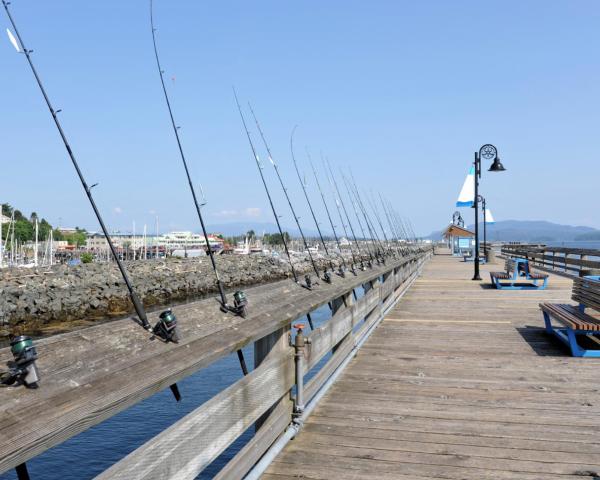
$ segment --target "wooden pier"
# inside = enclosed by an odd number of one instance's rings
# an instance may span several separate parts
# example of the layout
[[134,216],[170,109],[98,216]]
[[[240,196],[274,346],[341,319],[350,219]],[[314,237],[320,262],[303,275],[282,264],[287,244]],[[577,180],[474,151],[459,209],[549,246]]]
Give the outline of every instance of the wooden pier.
[[309,418],[299,435],[289,443],[263,476],[264,480],[322,479],[401,480],[429,478],[466,479],[600,479],[600,360],[571,358],[561,344],[545,333],[538,303],[542,301],[569,302],[572,280],[552,274],[546,291],[499,291],[490,289],[488,271],[502,269],[499,265],[482,266],[483,283],[471,281],[473,265],[450,256],[436,255],[425,267],[422,275],[380,325]]
[[[26,478],[26,462],[35,456],[161,390],[196,371],[250,343],[254,343],[254,369],[104,472],[98,478],[145,479],[193,479],[250,427],[260,428],[257,433],[220,473],[220,478],[242,478],[292,420],[295,382],[320,366],[318,373],[306,383],[305,396],[308,401],[315,396],[342,362],[346,361],[367,333],[371,332],[409,287],[432,254],[431,245],[408,245],[386,262],[341,278],[335,275],[330,284],[323,281],[307,290],[290,279],[247,289],[251,307],[246,319],[220,312],[218,303],[212,298],[174,307],[182,331],[180,344],[165,344],[154,339],[130,318],[36,341],[41,384],[37,391],[14,386],[0,390],[0,473],[16,467],[20,478]],[[332,315],[325,324],[306,333],[309,343],[300,362],[289,339],[292,323],[324,305],[329,305]],[[8,348],[0,349],[0,365],[10,365],[11,356]],[[156,313],[151,315],[151,324],[156,321]]]
[[[219,480],[238,480],[262,476],[265,480],[326,479],[403,480],[429,478],[464,479],[600,479],[600,359],[575,359],[557,340],[544,332],[539,301],[570,302],[571,278],[552,273],[547,290],[511,291],[491,289],[487,271],[501,269],[503,261],[482,268],[483,282],[472,282],[473,264],[448,255],[433,255],[429,246],[417,245],[373,268],[306,290],[289,280],[248,289],[253,308],[246,319],[221,313],[213,298],[176,307],[175,311],[182,325],[182,343],[175,345],[153,341],[130,318],[38,341],[42,382],[40,389],[6,388],[0,390],[0,472],[19,467],[38,454],[248,344],[254,343],[254,369],[100,474],[99,479],[193,479],[252,426],[257,432],[215,477]],[[325,304],[331,308],[332,317],[313,331],[306,330],[307,345],[300,350],[290,334],[293,322]],[[10,361],[8,349],[0,349],[0,363]],[[304,379],[303,402],[295,395]],[[295,437],[281,449],[285,439]]]

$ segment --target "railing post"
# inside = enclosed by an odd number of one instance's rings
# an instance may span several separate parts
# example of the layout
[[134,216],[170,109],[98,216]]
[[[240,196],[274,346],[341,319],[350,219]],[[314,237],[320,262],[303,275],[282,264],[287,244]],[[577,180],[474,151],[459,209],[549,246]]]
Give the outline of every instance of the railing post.
[[[290,348],[289,343],[289,335],[291,330],[290,325],[277,330],[254,342],[254,368],[256,368],[266,359],[271,355],[275,355]],[[278,402],[255,422],[255,430],[258,431],[262,425],[267,419],[274,409],[278,406],[280,402]],[[287,401],[288,399],[284,397],[283,401]]]
[[[342,307],[350,307],[354,302],[353,293],[354,289],[351,291],[346,293],[341,296],[336,298],[331,302],[332,308],[332,316],[336,314]],[[339,343],[332,348],[331,351],[333,355],[351,332],[349,332]]]
[[306,344],[310,342],[308,338],[304,336],[303,329],[303,325],[295,326],[297,329],[297,333],[295,337],[293,346],[295,351],[295,368],[296,390],[295,400],[293,412],[294,417],[300,417],[304,411],[305,402],[304,401],[304,359],[305,355],[304,352]]

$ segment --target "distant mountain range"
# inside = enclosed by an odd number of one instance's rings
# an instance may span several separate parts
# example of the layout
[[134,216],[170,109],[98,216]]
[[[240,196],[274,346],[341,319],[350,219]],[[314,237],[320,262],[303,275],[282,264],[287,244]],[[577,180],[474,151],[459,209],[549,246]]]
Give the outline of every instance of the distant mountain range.
[[[487,225],[487,238],[491,241],[516,241],[536,243],[575,241],[581,241],[600,240],[600,230],[584,226],[561,225],[545,221],[529,221],[507,220]],[[434,239],[441,239],[442,231],[437,231],[431,233],[427,238]],[[470,230],[474,230],[474,225],[470,225],[466,227]]]

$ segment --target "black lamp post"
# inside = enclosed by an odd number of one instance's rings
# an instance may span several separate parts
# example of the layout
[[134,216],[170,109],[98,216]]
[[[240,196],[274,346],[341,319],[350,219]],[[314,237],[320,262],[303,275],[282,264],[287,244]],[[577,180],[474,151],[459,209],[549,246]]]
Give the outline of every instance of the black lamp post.
[[474,276],[472,280],[481,281],[479,266],[480,268],[479,246],[479,212],[478,208],[479,192],[478,194],[479,180],[481,177],[481,158],[492,161],[494,161],[488,171],[495,172],[506,171],[499,158],[496,147],[490,144],[485,144],[480,148],[479,152],[475,152],[475,158],[474,162],[475,170],[475,192],[474,196],[475,218],[475,247],[474,270]]
[[[486,199],[482,195],[478,195],[476,200],[482,204],[483,215],[483,219],[484,227],[483,225],[484,237],[484,256],[487,261],[487,220],[486,216],[487,212],[486,203]],[[474,203],[473,208],[475,208],[475,204]]]

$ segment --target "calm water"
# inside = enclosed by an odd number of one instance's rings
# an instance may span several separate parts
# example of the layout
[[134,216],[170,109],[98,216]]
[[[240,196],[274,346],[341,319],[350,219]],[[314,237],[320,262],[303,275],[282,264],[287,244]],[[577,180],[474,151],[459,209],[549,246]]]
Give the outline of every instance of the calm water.
[[569,242],[567,241],[565,242],[547,242],[548,247],[549,246],[564,247],[579,248],[592,249],[596,249],[600,250],[600,241],[573,241]]
[[[84,480],[94,477],[190,412],[242,377],[241,370],[235,353],[190,376],[178,383],[182,396],[182,402],[176,403],[169,389],[162,391],[80,434],[27,462],[30,475],[33,480]],[[212,478],[239,450],[254,435],[252,426],[227,450],[197,478],[204,479]],[[331,317],[329,307],[325,306],[312,313],[314,325],[319,326]],[[243,350],[248,367],[253,363],[253,348],[249,346]],[[14,470],[0,475],[0,480],[17,480]],[[313,370],[312,374],[326,361],[326,357]],[[361,296],[363,292],[357,289],[357,295]]]

